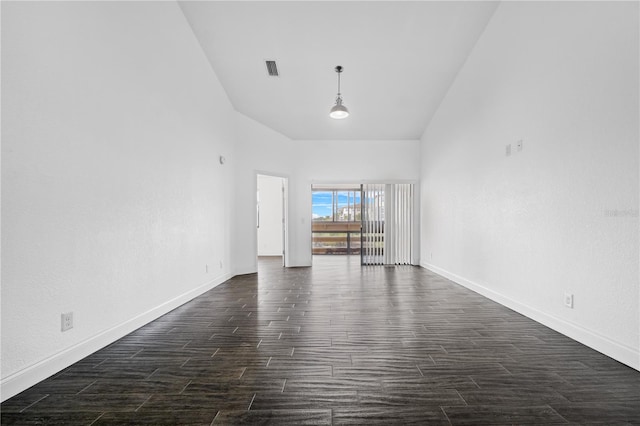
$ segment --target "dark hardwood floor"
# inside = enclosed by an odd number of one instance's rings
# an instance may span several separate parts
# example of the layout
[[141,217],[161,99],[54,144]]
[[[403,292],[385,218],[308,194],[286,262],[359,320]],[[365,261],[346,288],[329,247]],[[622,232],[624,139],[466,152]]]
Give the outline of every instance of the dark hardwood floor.
[[359,266],[355,257],[315,256],[313,268],[281,268],[279,259],[261,260],[258,274],[236,277],[0,405],[2,424],[296,424],[586,424],[640,424],[640,373],[431,272],[418,267]]

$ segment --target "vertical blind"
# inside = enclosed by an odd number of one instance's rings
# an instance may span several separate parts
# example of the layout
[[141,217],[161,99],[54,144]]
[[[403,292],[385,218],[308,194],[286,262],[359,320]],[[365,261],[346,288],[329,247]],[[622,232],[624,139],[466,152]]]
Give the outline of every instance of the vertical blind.
[[414,184],[364,184],[362,191],[362,259],[362,264],[369,265],[375,265],[412,264],[413,211],[414,207]]
[[362,207],[361,256],[363,265],[376,265],[383,264],[384,258],[384,234],[385,202],[384,198],[385,192],[385,184],[364,184],[361,197]]

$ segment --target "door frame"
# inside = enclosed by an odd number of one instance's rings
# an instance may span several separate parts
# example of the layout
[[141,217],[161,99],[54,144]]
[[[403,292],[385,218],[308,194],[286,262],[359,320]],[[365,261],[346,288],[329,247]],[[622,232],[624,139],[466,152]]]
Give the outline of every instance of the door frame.
[[[282,185],[281,199],[282,205],[282,238],[283,242],[282,251],[283,267],[290,265],[289,242],[289,213],[289,176],[285,174],[271,172],[258,170],[254,170],[254,197],[258,189],[257,184],[259,175],[281,179]],[[254,234],[255,242],[255,257],[257,263],[258,252],[257,229]],[[258,220],[258,213],[256,208],[256,219],[254,222],[257,226]],[[257,206],[258,200],[254,198]]]

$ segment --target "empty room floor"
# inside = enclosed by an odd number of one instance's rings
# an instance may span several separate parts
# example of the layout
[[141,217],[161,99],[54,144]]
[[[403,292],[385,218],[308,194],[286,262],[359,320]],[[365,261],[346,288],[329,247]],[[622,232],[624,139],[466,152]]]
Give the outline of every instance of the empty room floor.
[[640,373],[421,267],[359,266],[357,256],[315,256],[313,268],[282,268],[279,259],[261,260],[258,274],[239,276],[232,279],[9,400],[1,405],[2,424],[321,424],[561,424],[569,423],[640,424]]

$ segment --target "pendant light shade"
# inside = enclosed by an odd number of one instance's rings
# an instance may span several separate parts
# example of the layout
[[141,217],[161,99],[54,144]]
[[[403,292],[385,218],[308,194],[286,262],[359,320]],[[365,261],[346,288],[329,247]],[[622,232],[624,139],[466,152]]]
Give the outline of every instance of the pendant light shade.
[[342,97],[340,91],[340,75],[343,69],[342,66],[336,66],[335,70],[338,75],[338,91],[336,99],[336,104],[332,107],[330,111],[329,116],[334,119],[343,119],[349,116],[349,112],[346,106],[344,106],[342,102],[343,102]]
[[336,105],[333,106],[330,111],[330,117],[336,119],[341,119],[345,118],[349,116],[349,112],[347,108],[343,105],[342,104],[342,99],[343,98],[339,97],[336,100]]

